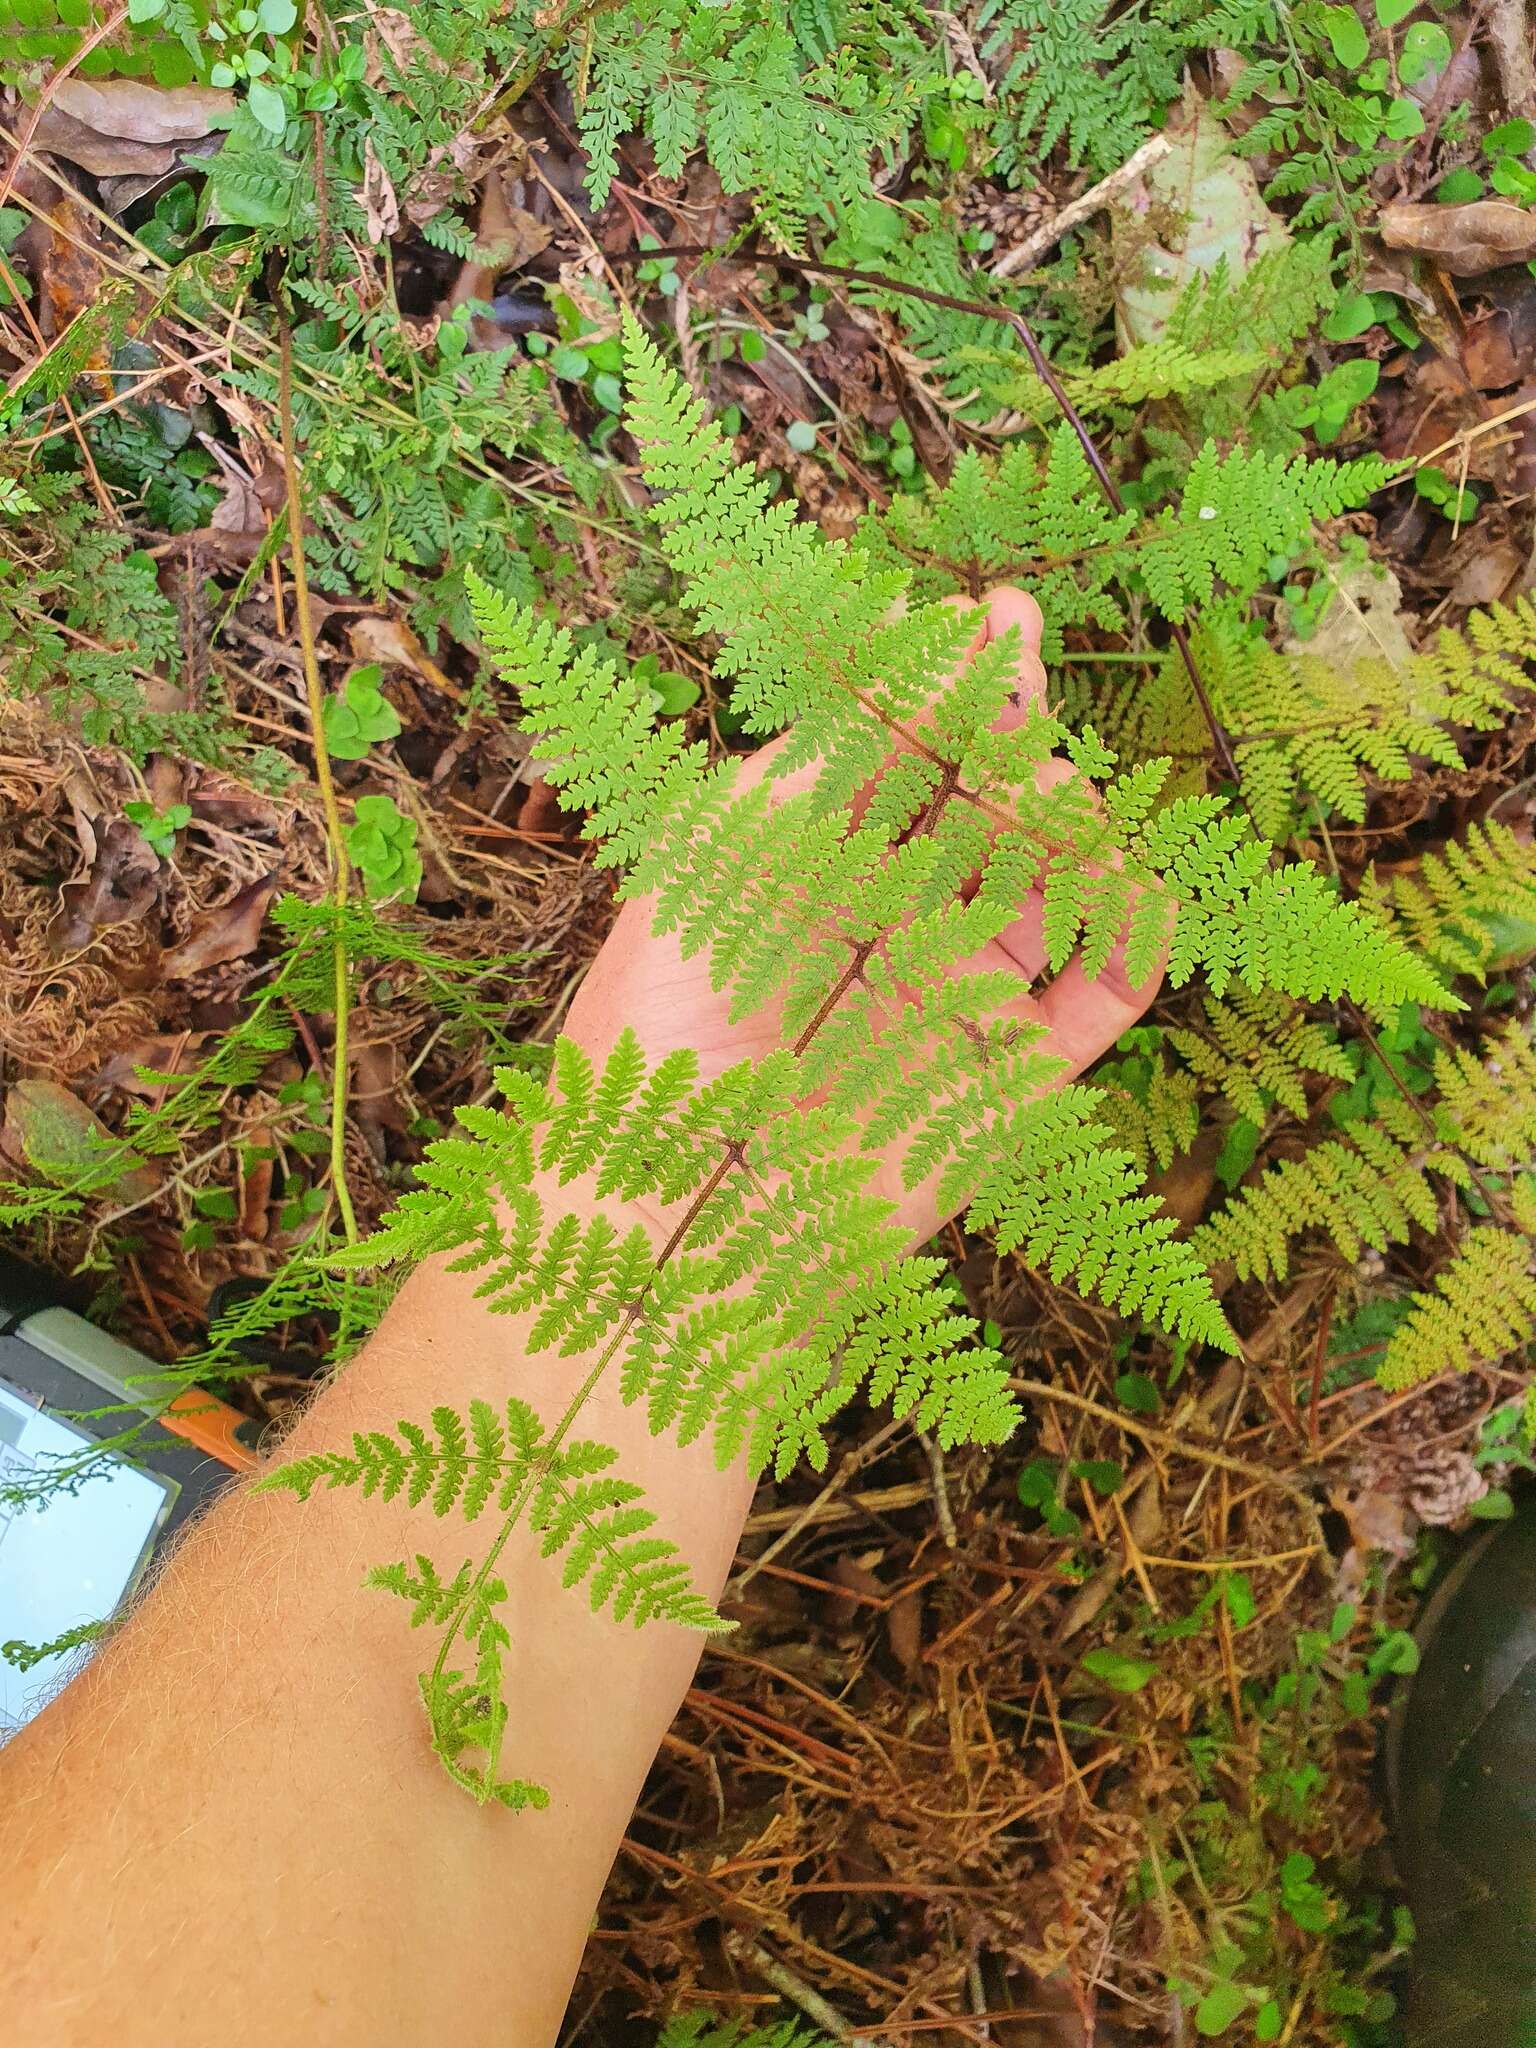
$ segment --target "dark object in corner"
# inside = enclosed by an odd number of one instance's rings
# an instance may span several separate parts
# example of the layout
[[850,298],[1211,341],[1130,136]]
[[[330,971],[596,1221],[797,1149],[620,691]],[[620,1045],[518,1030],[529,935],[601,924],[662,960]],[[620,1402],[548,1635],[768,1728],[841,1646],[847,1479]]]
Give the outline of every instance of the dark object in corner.
[[1405,2038],[1409,2048],[1532,2048],[1536,2041],[1536,1515],[1528,1507],[1468,1549],[1431,1599],[1418,1630],[1422,1660],[1389,1729],[1387,1757],[1399,1868],[1408,1889],[1417,1929]]

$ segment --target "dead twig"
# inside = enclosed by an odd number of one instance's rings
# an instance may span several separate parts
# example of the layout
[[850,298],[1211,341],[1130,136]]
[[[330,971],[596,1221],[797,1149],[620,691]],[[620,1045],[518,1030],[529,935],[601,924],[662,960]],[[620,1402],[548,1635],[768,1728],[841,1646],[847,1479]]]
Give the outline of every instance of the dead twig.
[[992,277],[1005,280],[1029,269],[1072,229],[1108,205],[1167,155],[1172,147],[1166,134],[1159,132],[1142,144],[1126,162],[1059,210],[1050,220],[1040,225],[990,267]]

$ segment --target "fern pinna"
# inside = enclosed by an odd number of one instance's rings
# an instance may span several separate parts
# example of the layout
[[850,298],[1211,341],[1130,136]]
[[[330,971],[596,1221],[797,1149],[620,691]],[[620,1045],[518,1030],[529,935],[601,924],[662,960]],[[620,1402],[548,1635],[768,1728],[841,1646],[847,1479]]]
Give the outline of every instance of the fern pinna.
[[[655,715],[645,685],[559,628],[477,582],[471,589],[487,651],[518,702],[544,774],[622,876],[621,894],[653,898],[655,926],[708,960],[737,1017],[769,1010],[779,1047],[707,1078],[687,1049],[650,1063],[627,1031],[600,1067],[562,1038],[548,1080],[500,1072],[505,1108],[461,1108],[461,1133],[431,1146],[415,1187],[348,1263],[375,1264],[446,1252],[493,1307],[532,1318],[529,1348],[590,1356],[663,1429],[759,1468],[825,1460],[827,1424],[859,1390],[948,1443],[1000,1441],[1016,1420],[1003,1362],[937,1285],[942,1262],[914,1251],[872,1178],[883,1155],[998,1244],[1129,1314],[1196,1342],[1234,1346],[1203,1266],[1113,1141],[1096,1089],[1067,1084],[1041,1024],[1020,1019],[1020,974],[974,964],[1039,890],[1048,974],[1078,955],[1091,976],[1117,961],[1131,984],[1203,974],[1212,989],[1352,997],[1377,1011],[1448,1000],[1430,967],[1307,866],[1286,866],[1218,796],[1164,796],[1165,760],[1121,772],[1095,733],[1008,703],[1018,648],[1012,632],[966,661],[973,626],[951,606],[915,599],[906,567],[872,547],[829,544],[747,469],[633,323],[625,335],[633,431],[664,545],[750,732],[790,735],[756,784]],[[526,1514],[597,1604],[631,1616],[719,1626],[633,1498],[570,1437],[582,1397],[546,1433],[520,1405],[504,1422],[481,1409],[289,1465],[273,1484],[357,1484],[503,1518],[479,1570],[445,1584],[417,1564],[379,1577],[446,1637],[425,1690],[438,1750],[477,1795],[526,1804],[529,1788],[500,1776],[494,1563],[513,1521]],[[1171,616],[1264,558],[1266,539],[1338,499],[1341,473],[1266,472],[1265,491],[1246,497],[1212,454],[1190,473],[1200,505],[1150,520],[1138,538],[1145,584]],[[579,1178],[646,1215],[681,1213],[660,1252],[642,1223],[561,1213],[557,1190]],[[449,1669],[458,1640],[477,1652],[473,1674]],[[1038,773],[1058,753],[1078,772],[1053,782]]]
[[1434,1058],[1435,1097],[1429,1108],[1392,1094],[1378,1103],[1371,1117],[1269,1169],[1194,1233],[1194,1247],[1213,1265],[1229,1260],[1240,1276],[1280,1277],[1288,1270],[1293,1241],[1310,1232],[1326,1232],[1348,1260],[1404,1242],[1415,1226],[1433,1235],[1442,1226],[1442,1201],[1458,1190],[1469,1208],[1494,1215],[1464,1232],[1431,1288],[1414,1293],[1387,1345],[1378,1376],[1390,1389],[1408,1387],[1445,1370],[1497,1359],[1527,1340],[1536,1326],[1536,1279],[1530,1268],[1530,1240],[1536,1229],[1536,1050],[1528,1023],[1516,1020],[1485,1044],[1481,1059],[1463,1048],[1443,1049]]

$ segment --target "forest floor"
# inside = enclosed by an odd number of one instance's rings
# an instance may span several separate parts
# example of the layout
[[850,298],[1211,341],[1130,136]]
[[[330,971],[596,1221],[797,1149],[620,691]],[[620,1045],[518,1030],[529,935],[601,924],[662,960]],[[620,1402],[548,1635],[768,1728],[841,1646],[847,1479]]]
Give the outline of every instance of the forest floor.
[[[1398,1301],[1435,1270],[1439,1232],[1349,1258],[1324,1234],[1304,1237],[1283,1275],[1227,1287],[1243,1355],[1202,1364],[950,1226],[955,1284],[1010,1358],[1027,1424],[1004,1449],[945,1451],[878,1413],[843,1416],[829,1470],[763,1485],[724,1605],[739,1629],[709,1649],[624,1841],[570,2014],[571,2044],[647,2042],[664,2012],[801,2017],[832,2038],[1058,2048],[1212,2037],[1386,2043],[1408,1933],[1386,1843],[1376,1735],[1421,1590],[1460,1533],[1508,1511],[1529,1369],[1520,1349],[1399,1393],[1373,1379]],[[660,708],[719,750],[739,743],[728,697],[648,555],[617,397],[617,311],[633,304],[739,441],[829,536],[1030,425],[1003,403],[980,416],[898,301],[756,257],[634,259],[639,244],[722,249],[757,230],[754,203],[700,156],[662,176],[651,141],[626,136],[603,203],[587,188],[577,81],[552,65],[514,97],[465,110],[457,135],[407,187],[375,156],[326,225],[323,175],[305,234],[345,245],[356,326],[302,353],[297,436],[318,563],[312,627],[328,695],[357,675],[358,752],[333,747],[341,804],[380,795],[413,827],[421,883],[400,925],[467,970],[456,1010],[437,971],[392,958],[357,965],[344,1076],[344,1174],[360,1229],[377,1221],[458,1104],[487,1097],[494,1065],[550,1041],[613,916],[613,884],[529,763],[527,743],[480,689],[460,589],[427,582],[463,565],[477,489],[499,496],[494,550],[595,643],[649,662]],[[283,896],[320,901],[331,869],[284,524],[292,461],[280,415],[275,288],[198,214],[225,87],[50,71],[23,68],[1,114],[0,307],[7,477],[25,489],[0,597],[34,637],[13,647],[0,715],[0,1056],[8,1172],[45,1189],[227,1043],[284,954],[269,913]],[[1536,227],[1512,172],[1525,239],[1480,245],[1471,205],[1432,202],[1452,168],[1487,169],[1479,139],[1511,114],[1499,7],[1442,17],[1453,55],[1424,89],[1421,127],[1370,171],[1326,330],[1297,343],[1276,383],[1368,362],[1343,445],[1417,463],[1422,481],[1336,523],[1347,596],[1326,628],[1388,655],[1536,584]],[[206,1361],[212,1319],[255,1294],[330,1222],[334,1019],[304,994],[277,1002],[273,1043],[83,1202],[16,1204],[17,1242],[89,1292],[95,1313],[157,1360]],[[1073,368],[1110,358],[1124,248],[1109,209],[1129,204],[1184,258],[1193,234],[1166,190],[1078,166],[1059,143],[1022,182],[929,129],[941,197],[982,293],[1020,288]],[[1502,724],[1366,783],[1359,816],[1315,806],[1294,844],[1354,887],[1371,860],[1399,870],[1477,819],[1531,842],[1532,699]],[[1310,1087],[1303,1114],[1212,1115],[1151,1182],[1183,1225],[1335,1126],[1340,1081]],[[538,431],[483,379],[459,388],[461,483],[424,508],[403,479],[437,461],[411,353],[457,321],[471,364],[507,346],[545,371]],[[1495,971],[1452,1024],[1408,1015],[1353,1067],[1356,1096],[1423,1095],[1438,1047],[1528,1009],[1533,931],[1512,920]],[[302,1312],[216,1346],[206,1377],[276,1436],[325,1362],[335,1325]],[[146,576],[175,625],[162,645],[100,623],[39,480],[76,483],[113,577]],[[1203,261],[1240,260],[1269,219],[1247,166]],[[1071,629],[1062,674],[1145,645],[1129,630]],[[1194,164],[1175,101],[1138,175]],[[1202,1024],[1199,994],[1164,990],[1147,1019],[1153,1033]],[[1000,63],[949,15],[979,105]],[[449,196],[479,240],[468,251],[428,232]],[[1112,427],[1125,462],[1149,410],[1140,399]],[[385,454],[398,467],[365,504],[350,486]],[[377,36],[409,37],[405,13],[368,7]],[[110,335],[90,323],[119,293],[128,309]],[[1190,60],[1195,89],[1216,89],[1211,52]]]

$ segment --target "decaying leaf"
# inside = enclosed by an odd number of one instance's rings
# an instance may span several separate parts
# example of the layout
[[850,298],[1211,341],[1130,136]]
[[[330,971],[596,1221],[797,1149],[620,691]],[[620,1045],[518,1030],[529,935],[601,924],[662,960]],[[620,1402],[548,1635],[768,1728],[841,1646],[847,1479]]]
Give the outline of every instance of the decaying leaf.
[[[39,1078],[19,1080],[7,1091],[0,1147],[9,1159],[55,1184],[67,1183],[99,1166],[104,1151],[115,1144],[112,1134],[88,1106],[60,1083]],[[136,1201],[154,1193],[161,1180],[157,1170],[135,1160],[112,1181],[108,1192],[115,1202]]]
[[366,215],[367,232],[370,241],[377,244],[387,240],[397,232],[400,224],[400,207],[391,179],[376,151],[371,137],[364,137],[364,174],[361,195]]
[[211,1034],[200,1031],[146,1033],[120,1048],[94,1075],[95,1084],[154,1101],[164,1094],[165,1083],[140,1079],[140,1068],[164,1075],[183,1075],[193,1072],[208,1055],[203,1050]]
[[167,90],[137,78],[68,79],[57,87],[38,124],[35,147],[69,161],[97,177],[132,175],[161,176],[173,169],[184,147],[212,135],[233,107],[232,93],[193,84]]
[[1536,257],[1536,212],[1501,200],[1479,200],[1460,205],[1400,202],[1382,208],[1378,221],[1379,232],[1387,246],[1428,256],[1443,269],[1456,276],[1472,276]]
[[1386,661],[1394,667],[1406,666],[1414,651],[1406,631],[1400,581],[1391,570],[1368,561],[1346,564],[1324,564],[1322,571],[1332,589],[1315,631],[1305,640],[1289,634],[1282,643],[1286,652],[1326,660],[1334,669],[1350,672],[1362,661]]
[[86,944],[98,928],[137,919],[156,901],[160,886],[160,862],[137,828],[122,817],[104,823],[99,817],[92,822],[93,864],[87,877],[68,884],[60,891],[65,913],[53,940],[58,951],[73,951]]
[[257,945],[267,908],[278,884],[276,876],[266,876],[245,887],[225,903],[198,920],[187,940],[164,956],[161,970],[166,980],[184,979],[214,966],[247,957]]
[[[1224,258],[1231,277],[1241,276],[1260,253],[1290,240],[1288,230],[1262,199],[1253,166],[1232,154],[1228,135],[1199,97],[1191,93],[1169,122],[1169,149],[1116,209],[1113,216],[1116,244],[1141,249],[1144,281],[1120,290],[1117,315],[1123,344],[1138,345],[1158,339],[1165,331],[1169,316],[1191,278],[1211,272]],[[1147,217],[1172,214],[1185,224],[1162,240],[1147,234]]]
[[400,619],[374,614],[362,614],[351,623],[348,630],[353,656],[361,662],[404,667],[454,701],[462,701],[464,692],[427,653],[416,634]]

